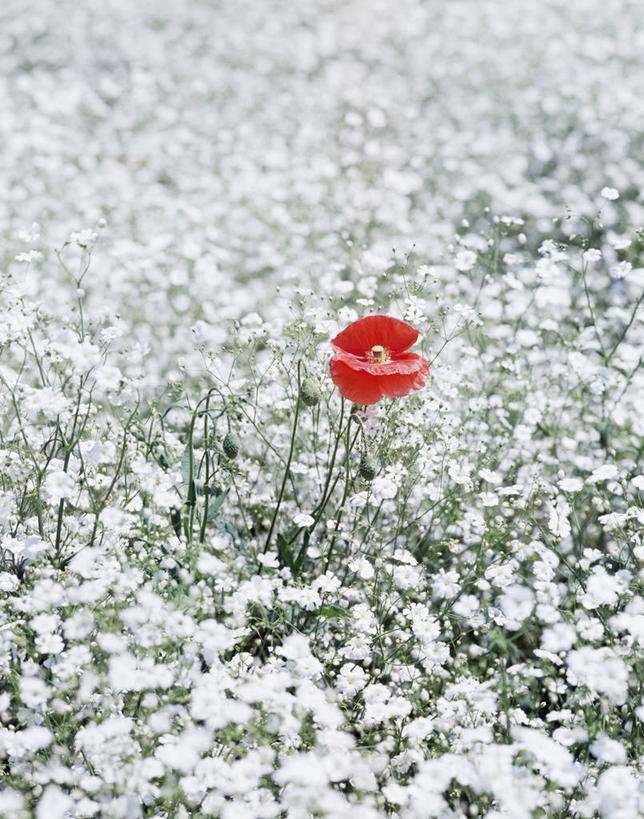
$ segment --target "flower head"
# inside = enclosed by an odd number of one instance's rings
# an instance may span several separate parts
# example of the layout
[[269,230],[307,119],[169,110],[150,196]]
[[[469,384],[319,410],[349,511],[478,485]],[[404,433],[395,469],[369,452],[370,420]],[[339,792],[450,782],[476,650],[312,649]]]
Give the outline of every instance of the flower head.
[[389,316],[375,315],[353,322],[331,341],[335,354],[330,362],[331,377],[343,396],[357,404],[367,405],[377,403],[382,396],[401,397],[424,386],[429,372],[427,361],[422,356],[406,351],[417,341],[418,331],[401,320]]

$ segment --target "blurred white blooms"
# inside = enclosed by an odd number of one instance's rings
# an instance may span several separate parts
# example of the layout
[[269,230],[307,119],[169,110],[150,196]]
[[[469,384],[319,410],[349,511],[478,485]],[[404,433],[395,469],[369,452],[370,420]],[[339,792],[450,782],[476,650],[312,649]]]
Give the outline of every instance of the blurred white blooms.
[[55,503],[65,498],[72,496],[76,490],[76,482],[73,476],[61,470],[57,470],[48,474],[43,487],[46,494],[51,503]]
[[309,514],[303,513],[299,513],[293,517],[293,521],[296,526],[305,528],[312,526],[315,522],[314,517]]
[[[641,678],[644,481],[638,457],[644,432],[642,367],[643,203],[640,6],[637,2],[505,3],[498,0],[427,2],[195,3],[37,2],[3,4],[0,49],[2,117],[0,324],[0,815],[22,818],[188,816],[264,819],[293,816],[423,819],[463,816],[630,819],[644,813]],[[413,395],[364,407],[342,403],[328,376],[329,340],[357,318],[379,313],[407,319],[419,332],[414,348],[431,362],[427,387]],[[296,413],[298,377],[310,378],[321,394],[315,406]],[[359,468],[365,450],[379,466],[370,482]]]

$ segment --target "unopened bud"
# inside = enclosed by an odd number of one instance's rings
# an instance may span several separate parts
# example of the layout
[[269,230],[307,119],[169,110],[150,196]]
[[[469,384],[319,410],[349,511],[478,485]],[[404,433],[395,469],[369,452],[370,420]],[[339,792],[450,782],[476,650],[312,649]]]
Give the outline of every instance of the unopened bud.
[[240,443],[238,436],[233,432],[228,432],[224,438],[222,444],[222,448],[224,453],[228,459],[233,460],[236,458],[239,453]]
[[376,476],[378,469],[378,462],[374,455],[364,452],[361,457],[359,471],[362,478],[367,481],[372,481]]
[[307,376],[302,382],[300,388],[300,398],[305,405],[311,407],[316,405],[320,402],[321,396],[320,389],[314,380]]

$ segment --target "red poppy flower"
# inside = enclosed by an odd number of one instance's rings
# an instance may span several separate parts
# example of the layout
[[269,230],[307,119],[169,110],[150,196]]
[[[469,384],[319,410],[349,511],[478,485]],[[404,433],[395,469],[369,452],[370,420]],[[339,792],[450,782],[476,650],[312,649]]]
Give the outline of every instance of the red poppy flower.
[[344,397],[357,404],[367,405],[377,403],[382,396],[399,397],[423,387],[429,374],[428,363],[422,356],[407,351],[418,339],[418,331],[401,320],[389,316],[375,315],[354,322],[337,335],[330,343],[336,353],[330,361],[330,368],[332,379]]

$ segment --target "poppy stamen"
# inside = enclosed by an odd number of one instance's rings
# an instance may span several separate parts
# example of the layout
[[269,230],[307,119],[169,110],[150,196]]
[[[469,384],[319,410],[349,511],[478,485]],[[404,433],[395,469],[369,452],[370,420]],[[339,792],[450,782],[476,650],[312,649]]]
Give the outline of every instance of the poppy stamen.
[[390,359],[389,353],[390,352],[380,345],[374,345],[371,349],[367,354],[367,358],[371,363],[380,364],[385,363]]

